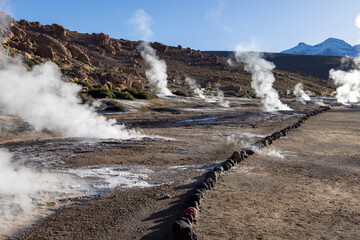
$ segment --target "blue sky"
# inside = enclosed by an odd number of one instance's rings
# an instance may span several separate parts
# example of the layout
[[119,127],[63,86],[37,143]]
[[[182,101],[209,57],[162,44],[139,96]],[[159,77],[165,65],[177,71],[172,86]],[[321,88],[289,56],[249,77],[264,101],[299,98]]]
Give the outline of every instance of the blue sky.
[[134,26],[129,22],[137,9],[143,9],[152,19],[151,29],[153,34],[150,40],[174,46],[180,45],[202,50],[234,50],[237,44],[247,44],[252,41],[256,42],[261,51],[278,52],[292,47],[301,42],[313,45],[321,42],[330,37],[340,38],[352,45],[360,43],[359,30],[355,25],[355,18],[360,11],[360,0],[354,0],[256,0],[184,0],[180,1],[162,0],[120,0],[116,1],[106,0],[76,0],[63,0],[57,1],[47,0],[0,0],[1,9],[11,13],[16,20],[23,19],[31,21],[39,21],[43,24],[57,23],[71,30],[86,33],[94,33],[104,32],[115,38],[122,38],[132,40],[138,40],[142,37],[134,31]]

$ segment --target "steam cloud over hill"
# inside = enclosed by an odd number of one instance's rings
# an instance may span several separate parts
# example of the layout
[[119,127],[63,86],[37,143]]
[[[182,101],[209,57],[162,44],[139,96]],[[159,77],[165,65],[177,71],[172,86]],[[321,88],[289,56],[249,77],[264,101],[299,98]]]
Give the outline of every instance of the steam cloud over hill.
[[78,93],[81,89],[79,85],[64,81],[60,72],[56,64],[49,62],[36,66],[29,72],[22,63],[11,59],[2,52],[0,52],[0,106],[12,114],[18,115],[33,126],[36,131],[48,130],[56,132],[68,137],[112,138],[121,138],[126,139],[141,136],[133,131],[126,130],[123,125],[116,125],[116,121],[113,119],[108,120],[104,117],[97,114],[87,105],[80,104],[81,100],[78,97]]

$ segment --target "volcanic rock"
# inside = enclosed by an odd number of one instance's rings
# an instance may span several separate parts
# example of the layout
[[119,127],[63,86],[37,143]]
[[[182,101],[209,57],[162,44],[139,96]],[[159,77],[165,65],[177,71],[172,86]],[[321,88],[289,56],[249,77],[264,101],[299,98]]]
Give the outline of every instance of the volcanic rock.
[[80,48],[74,45],[69,45],[68,47],[73,57],[74,57],[83,62],[87,64],[90,64],[90,60],[88,56],[84,53],[83,52]]
[[155,42],[151,44],[153,48],[157,50],[158,52],[163,53],[167,52],[168,50],[168,46],[165,45],[157,42]]
[[30,27],[31,26],[30,22],[26,21],[28,20],[22,19],[19,21],[19,24],[25,27]]
[[24,31],[16,26],[11,26],[10,29],[13,34],[21,40],[23,40],[26,36],[26,35],[25,31]]
[[243,159],[241,157],[240,153],[236,151],[234,151],[230,158],[231,159],[233,160],[237,163],[241,162]]
[[104,47],[107,53],[112,54],[110,55],[115,55],[116,53],[116,51],[114,47],[110,45],[104,45]]
[[52,60],[54,59],[54,54],[52,48],[48,46],[40,44],[41,45],[38,45],[36,52],[38,55],[44,58],[48,58]]
[[215,183],[218,179],[219,175],[216,171],[210,171],[206,173],[205,176],[205,181],[208,179],[212,179]]
[[63,26],[56,24],[52,24],[54,34],[59,37],[63,40],[67,40],[66,31],[66,30]]
[[[115,88],[125,86],[144,91],[146,83],[145,78],[146,66],[136,48],[141,42],[122,39],[112,39],[104,33],[96,34],[86,34],[70,31],[57,24],[47,25],[42,25],[38,22],[29,22],[25,20],[15,21],[7,14],[3,19],[8,19],[6,26],[0,26],[3,42],[7,46],[22,52],[27,52],[38,59],[31,64],[44,62],[46,58],[56,61],[64,74],[69,78],[87,78],[91,84],[104,85],[109,79],[109,72],[116,77],[110,81]],[[184,49],[180,46],[174,47],[155,42],[151,44],[161,59],[167,63],[167,75],[173,79],[182,78],[190,72],[195,76],[198,83],[213,90],[216,82],[220,84],[225,94],[235,96],[240,88],[242,93],[245,97],[251,95],[250,87],[251,77],[244,71],[242,66],[232,67],[227,66],[227,57],[220,57],[208,52],[202,52],[188,48]],[[291,79],[296,78],[305,83],[317,92],[332,92],[334,88],[329,90],[329,82],[324,83],[310,76],[305,77],[296,73],[282,72],[281,74],[274,70],[274,74],[277,80],[281,80],[282,85],[275,85],[280,81],[275,81],[274,87],[279,88],[283,87],[288,88]],[[70,68],[79,67],[88,70],[80,76],[74,75]],[[174,88],[182,88],[187,87],[177,84]],[[6,28],[9,24],[11,31]],[[91,68],[84,65],[89,65],[92,64]],[[118,70],[110,70],[116,67]],[[77,46],[75,47],[64,47],[66,46]]]
[[172,230],[175,236],[180,235],[184,230],[185,229],[190,229],[191,227],[191,222],[188,218],[184,217],[181,217],[175,222],[172,228]]
[[110,39],[109,35],[103,34],[105,33],[100,33],[98,36],[98,45],[102,47],[103,47],[110,44]]
[[39,34],[36,39],[36,41],[39,45],[41,44],[47,46],[49,46],[55,50],[59,54],[67,57],[71,57],[71,54],[67,48],[61,43],[57,40],[47,35],[43,34]]

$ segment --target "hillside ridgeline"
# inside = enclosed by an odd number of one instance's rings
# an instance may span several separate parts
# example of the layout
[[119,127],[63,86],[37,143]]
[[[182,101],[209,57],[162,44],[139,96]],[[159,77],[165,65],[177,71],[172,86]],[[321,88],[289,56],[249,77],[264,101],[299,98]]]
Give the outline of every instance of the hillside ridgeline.
[[[10,55],[16,57],[23,57],[24,62],[31,68],[47,61],[53,61],[58,65],[65,77],[69,80],[84,85],[84,92],[90,93],[96,97],[116,97],[132,99],[130,95],[135,95],[141,98],[149,98],[153,95],[147,95],[148,82],[145,74],[146,66],[137,48],[141,41],[131,41],[123,39],[114,39],[103,33],[80,33],[66,29],[58,24],[42,25],[38,22],[29,22],[25,20],[16,21],[7,15],[6,19],[9,23],[9,28],[1,27],[2,39],[2,48]],[[244,71],[242,63],[231,67],[227,62],[227,57],[179,46],[168,46],[154,41],[151,45],[156,50],[160,58],[167,63],[168,84],[171,91],[187,95],[192,95],[184,81],[184,77],[191,77],[197,80],[201,87],[214,91],[218,85],[224,91],[227,96],[241,96],[250,97],[255,96],[250,86],[251,75]],[[316,75],[312,75],[305,72],[290,72],[279,70],[274,70],[275,81],[274,86],[279,92],[282,97],[287,97],[286,90],[292,90],[298,82],[302,82],[307,90],[311,91],[318,95],[328,95],[334,90],[334,85],[330,84],[327,80]],[[111,92],[107,92],[110,88]]]

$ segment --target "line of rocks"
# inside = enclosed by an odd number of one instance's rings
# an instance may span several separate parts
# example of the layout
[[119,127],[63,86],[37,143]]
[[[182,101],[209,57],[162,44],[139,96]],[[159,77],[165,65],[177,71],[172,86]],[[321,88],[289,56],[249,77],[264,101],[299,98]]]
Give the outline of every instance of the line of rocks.
[[328,111],[331,107],[320,107],[320,109],[309,112],[296,123],[255,142],[250,148],[243,149],[239,152],[235,150],[232,155],[228,159],[212,170],[205,173],[203,182],[194,191],[186,201],[188,207],[182,212],[181,217],[177,219],[173,225],[172,230],[176,240],[198,240],[197,236],[193,230],[193,225],[196,221],[199,213],[201,200],[207,192],[214,188],[215,184],[225,172],[255,153],[253,149],[261,149],[270,145],[276,140],[287,135],[288,132],[301,126],[305,121],[311,117],[323,112]]

